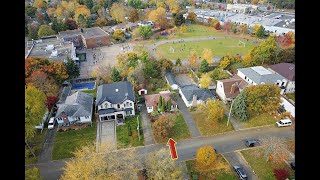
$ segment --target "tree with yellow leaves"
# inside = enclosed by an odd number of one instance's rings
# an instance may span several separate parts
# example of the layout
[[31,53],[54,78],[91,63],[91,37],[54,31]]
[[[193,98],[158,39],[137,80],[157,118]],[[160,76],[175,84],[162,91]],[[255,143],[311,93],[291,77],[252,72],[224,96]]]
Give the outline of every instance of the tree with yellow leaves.
[[166,4],[167,4],[169,8],[171,13],[175,13],[179,12],[180,9],[179,6],[178,2],[175,0],[166,0]]
[[153,21],[160,26],[161,29],[166,29],[168,26],[168,21],[166,17],[166,10],[162,7],[157,8],[156,10],[152,10],[149,15],[149,19]]
[[197,171],[203,172],[213,168],[215,166],[217,157],[216,153],[213,147],[209,145],[201,147],[197,150],[196,160],[196,164],[195,167]]
[[126,8],[123,4],[119,3],[113,3],[110,9],[110,13],[113,18],[118,22],[125,22],[125,18],[127,14],[127,6]]
[[188,62],[191,67],[195,67],[198,63],[198,57],[196,51],[192,50],[194,51],[191,51],[188,59]]
[[209,48],[205,48],[202,53],[203,60],[204,58],[208,63],[212,62],[213,53],[212,50],[208,49]]
[[259,24],[255,24],[253,27],[253,30],[254,34],[257,34],[258,30],[259,30],[260,26]]
[[206,121],[206,125],[207,124],[212,127],[214,127],[216,123],[217,123],[223,119],[224,115],[224,110],[220,103],[222,103],[218,100],[212,99],[208,99],[206,103],[206,104],[200,106],[200,110],[202,110],[204,114],[205,112],[207,116],[207,118],[203,121]]
[[203,88],[208,88],[210,84],[212,81],[211,77],[210,77],[209,73],[206,73],[202,75],[199,81],[200,87]]
[[88,6],[82,5],[80,5],[76,7],[75,12],[75,18],[78,22],[78,18],[81,13],[85,18],[85,19],[89,17],[91,13],[90,14],[90,10],[86,7]]
[[46,9],[48,4],[47,5],[47,1],[43,0],[35,0],[33,6],[37,8],[38,9]]
[[111,143],[107,143],[105,144],[101,144],[97,149],[96,144],[84,146],[74,152],[74,158],[66,162],[66,166],[64,167],[64,171],[61,177],[61,180],[67,180],[90,179],[96,179],[100,180],[109,179],[133,179],[136,177],[138,170],[142,169],[142,165],[138,159],[135,150],[130,150],[111,152],[113,150],[113,146],[106,145]]
[[166,6],[164,2],[160,1],[156,3],[156,7],[158,8],[162,7],[160,8],[166,8]]
[[232,57],[227,55],[226,56],[225,55],[219,63],[219,68],[224,69],[226,69],[231,63],[231,59]]
[[182,26],[181,24],[180,31],[182,33],[186,33],[187,31],[187,27],[184,23]]

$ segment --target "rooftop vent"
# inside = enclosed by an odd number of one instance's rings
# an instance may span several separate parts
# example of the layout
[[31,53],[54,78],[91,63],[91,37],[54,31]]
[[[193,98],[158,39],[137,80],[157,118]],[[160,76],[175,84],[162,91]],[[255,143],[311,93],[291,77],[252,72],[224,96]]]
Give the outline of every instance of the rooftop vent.
[[120,90],[116,89],[114,90],[117,92]]

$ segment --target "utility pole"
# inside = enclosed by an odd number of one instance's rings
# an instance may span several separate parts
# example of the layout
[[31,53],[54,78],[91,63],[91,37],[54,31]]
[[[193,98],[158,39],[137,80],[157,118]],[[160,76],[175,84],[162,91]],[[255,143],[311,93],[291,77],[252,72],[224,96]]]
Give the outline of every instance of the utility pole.
[[234,101],[233,99],[231,105],[229,112],[228,121],[227,122],[227,126],[228,126],[230,118],[232,108]]

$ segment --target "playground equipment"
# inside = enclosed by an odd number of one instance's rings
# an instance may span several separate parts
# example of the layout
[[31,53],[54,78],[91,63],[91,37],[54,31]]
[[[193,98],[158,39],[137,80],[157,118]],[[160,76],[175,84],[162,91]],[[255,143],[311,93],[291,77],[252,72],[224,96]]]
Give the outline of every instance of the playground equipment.
[[238,46],[242,46],[245,47],[245,42],[242,41],[240,40],[239,39]]

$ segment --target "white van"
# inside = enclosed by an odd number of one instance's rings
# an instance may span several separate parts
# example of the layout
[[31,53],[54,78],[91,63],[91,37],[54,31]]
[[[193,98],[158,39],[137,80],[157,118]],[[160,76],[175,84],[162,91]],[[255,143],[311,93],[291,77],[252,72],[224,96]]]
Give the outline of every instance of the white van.
[[48,124],[48,129],[53,129],[54,127],[54,117],[51,117]]
[[283,120],[278,120],[280,121],[276,122],[276,126],[278,127],[282,127],[289,126],[293,123],[292,122],[290,119],[281,119]]

